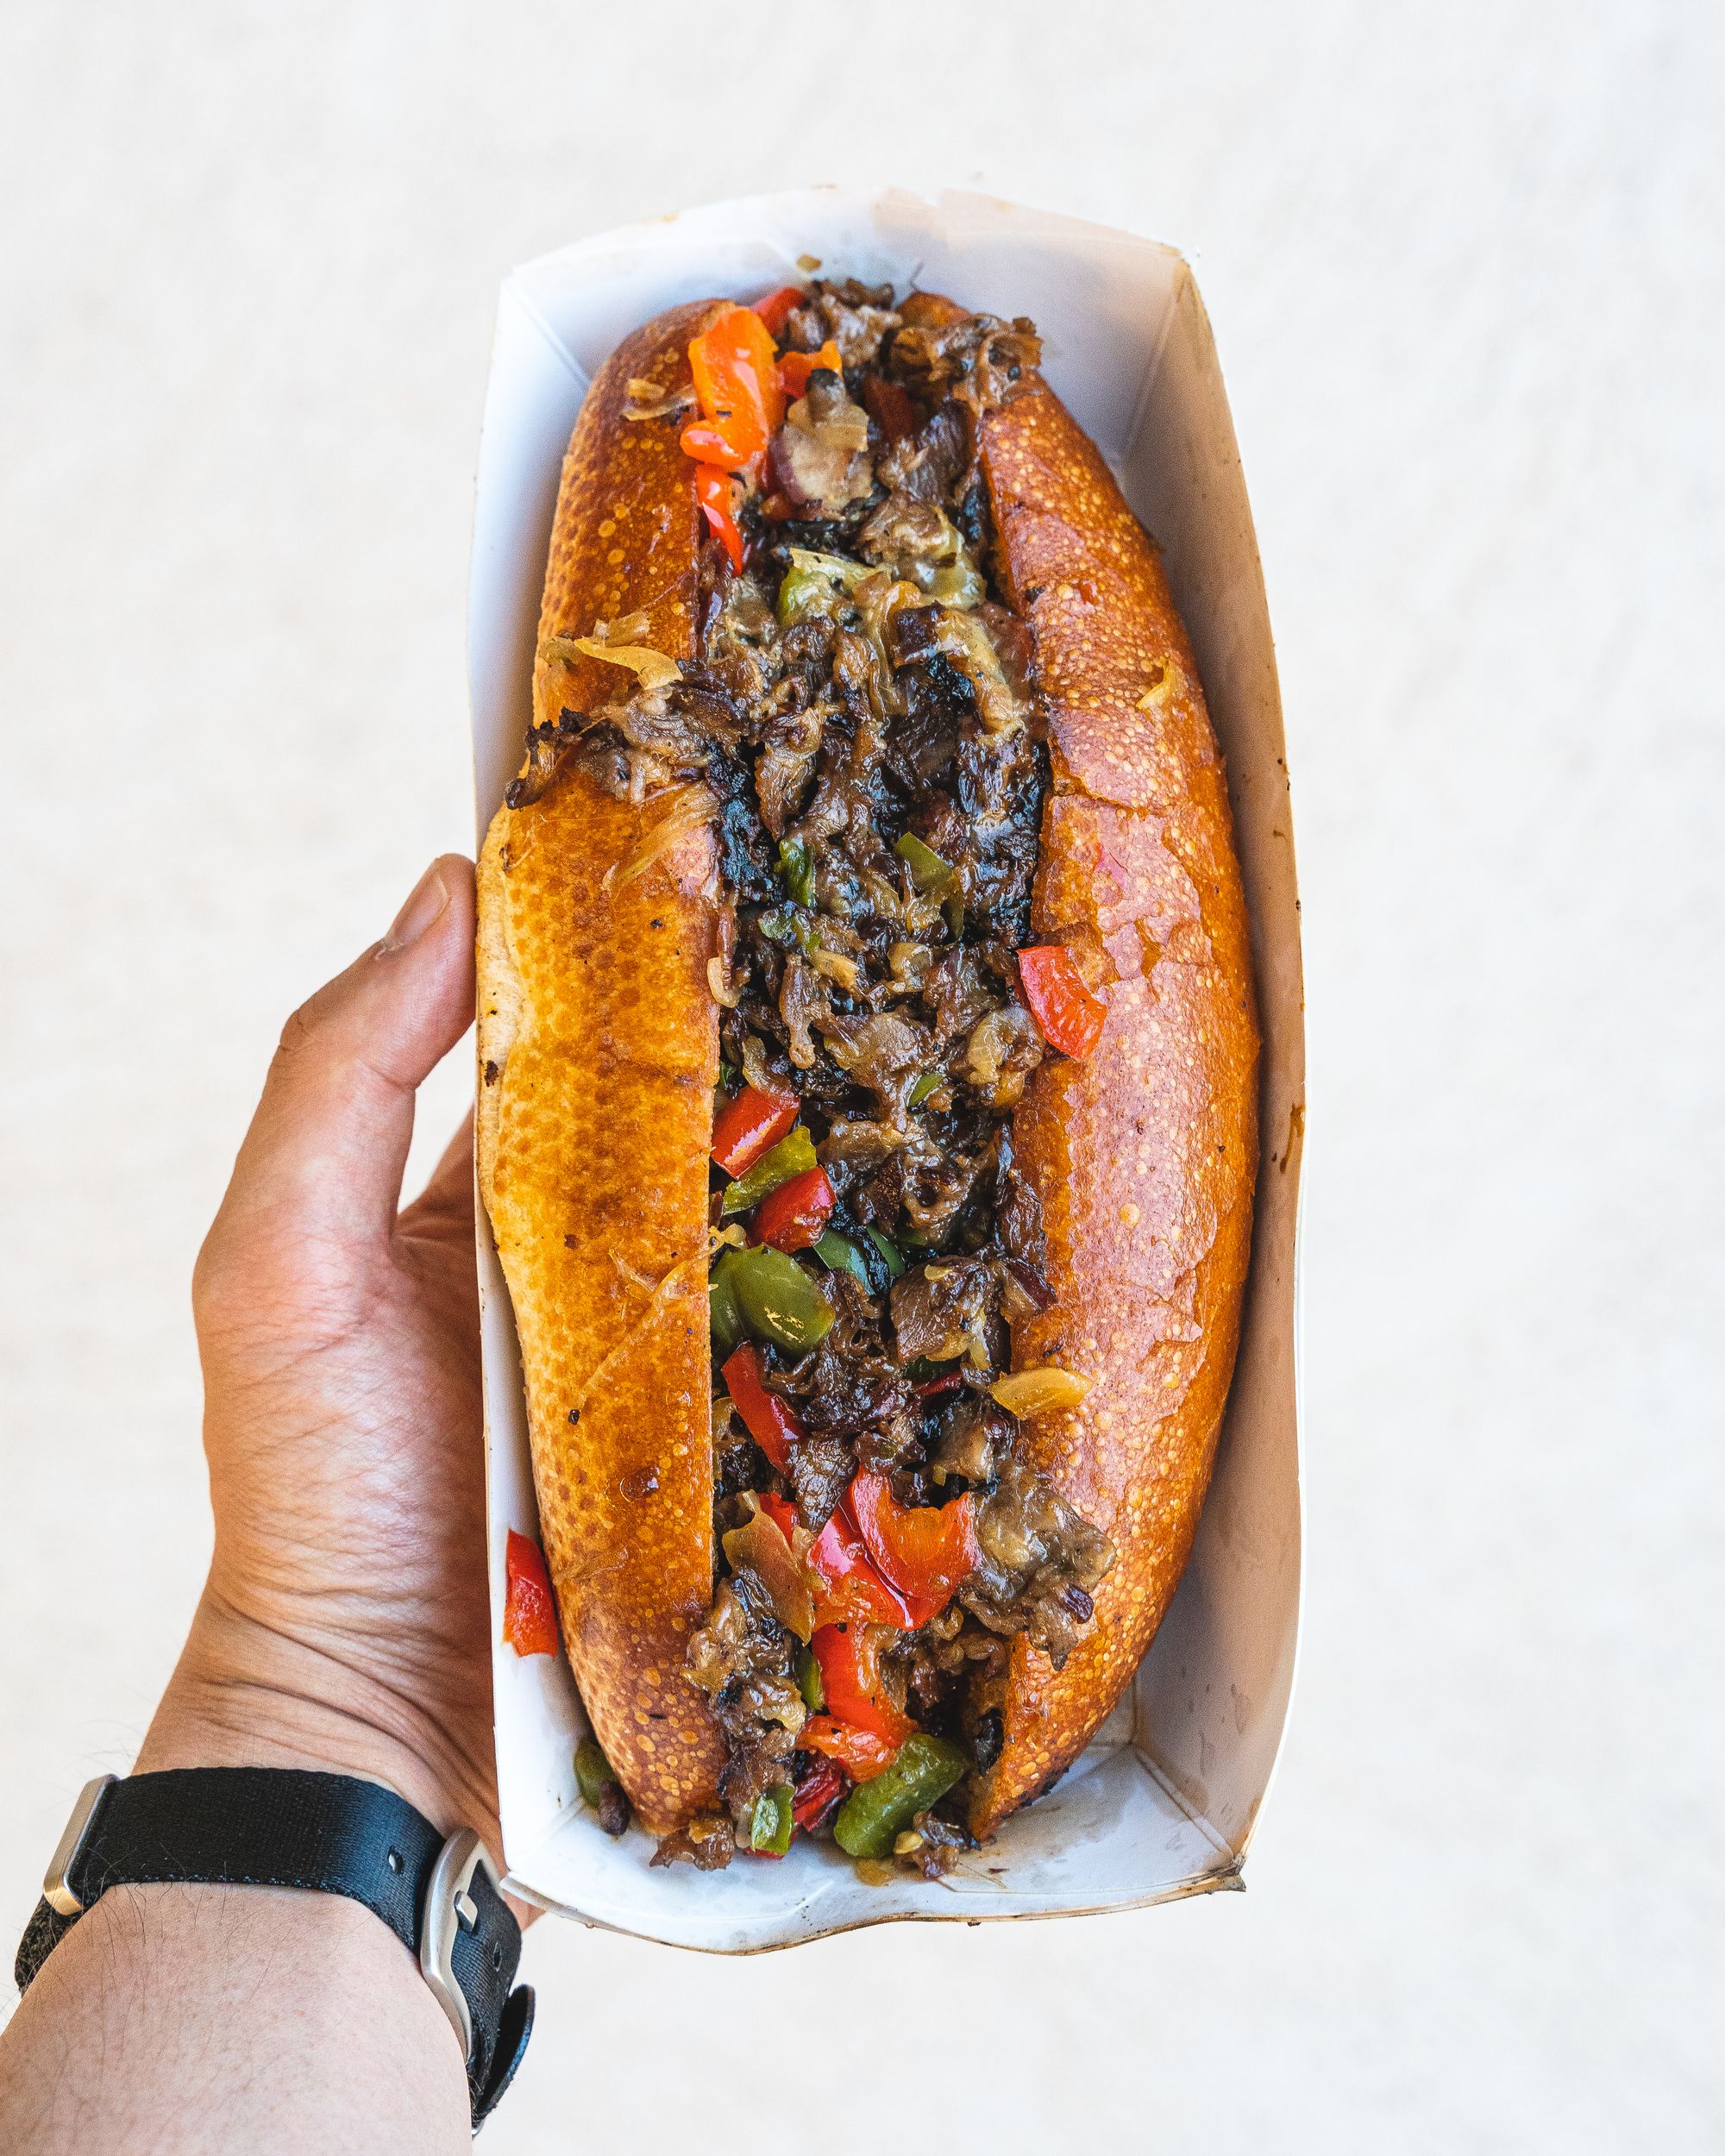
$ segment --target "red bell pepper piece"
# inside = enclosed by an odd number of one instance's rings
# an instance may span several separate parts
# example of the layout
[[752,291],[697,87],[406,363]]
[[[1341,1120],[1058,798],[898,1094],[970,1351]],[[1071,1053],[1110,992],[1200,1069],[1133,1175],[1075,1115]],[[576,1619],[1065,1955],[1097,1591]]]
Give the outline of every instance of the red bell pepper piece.
[[849,1620],[816,1628],[810,1644],[819,1667],[829,1717],[866,1732],[895,1750],[913,1733],[916,1726],[897,1708],[881,1686],[877,1652],[867,1622]]
[[1095,1047],[1102,1031],[1107,1007],[1088,988],[1070,952],[1063,945],[1032,947],[1017,953],[1026,1004],[1041,1032],[1051,1046],[1071,1057],[1082,1058]]
[[904,440],[916,430],[915,409],[908,394],[900,385],[870,373],[865,379],[862,390],[863,404],[891,443]]
[[850,1786],[847,1776],[831,1758],[824,1756],[797,1786],[793,1802],[793,1814],[795,1824],[806,1832],[812,1833],[824,1821]]
[[963,1376],[956,1372],[951,1372],[919,1385],[917,1388],[917,1396],[920,1401],[927,1401],[961,1389],[964,1383]]
[[720,1168],[733,1179],[741,1175],[794,1126],[800,1106],[797,1095],[773,1094],[745,1085],[719,1110],[715,1120],[712,1154]]
[[[803,1438],[806,1433],[784,1400],[764,1386],[760,1351],[753,1343],[746,1343],[737,1348],[722,1366],[722,1375],[728,1394],[750,1436],[781,1474],[788,1470],[790,1445]],[[790,1527],[781,1520],[780,1523],[789,1540]]]
[[893,1763],[898,1748],[868,1731],[843,1723],[825,1714],[816,1714],[806,1719],[796,1736],[800,1747],[818,1752],[838,1764],[852,1781],[860,1782],[873,1778]]
[[896,1502],[887,1478],[865,1470],[854,1476],[845,1500],[869,1553],[883,1578],[913,1604],[928,1604],[930,1615],[943,1608],[981,1560],[974,1520],[974,1500],[969,1492],[939,1507],[904,1507]]
[[[887,1582],[873,1564],[853,1522],[843,1507],[834,1514],[807,1551],[805,1562],[816,1578],[816,1621],[819,1626],[876,1623],[903,1631],[917,1629],[936,1613],[940,1605],[931,1599],[904,1595]],[[758,1505],[775,1523],[794,1549],[794,1534],[800,1523],[795,1505],[770,1492],[756,1493]]]
[[755,1232],[760,1241],[787,1253],[809,1248],[819,1239],[837,1200],[825,1170],[818,1167],[792,1177],[761,1201],[755,1216]]
[[740,448],[733,442],[722,423],[703,419],[689,423],[680,436],[680,444],[685,454],[699,464],[715,467],[727,473],[746,472],[757,464],[760,452]]
[[764,454],[784,417],[784,397],[778,380],[775,338],[759,313],[750,308],[736,305],[725,310],[688,348],[694,386],[706,417],[721,430],[724,442],[745,461]]
[[781,338],[789,316],[804,301],[806,295],[800,287],[786,286],[776,291],[754,304],[754,311],[760,316],[775,341]]
[[871,1620],[905,1630],[916,1630],[935,1613],[935,1608],[901,1595],[884,1579],[870,1558],[853,1521],[842,1506],[830,1518],[808,1552],[808,1563],[818,1576],[817,1622],[828,1624],[842,1619]]
[[506,1589],[502,1636],[519,1657],[556,1653],[559,1639],[555,1602],[545,1562],[538,1545],[511,1529],[507,1537],[505,1568]]
[[785,354],[779,361],[778,376],[781,387],[787,399],[799,399],[806,393],[809,374],[819,368],[842,374],[843,363],[837,342],[829,338],[815,354],[795,352]]
[[715,536],[724,547],[734,572],[740,574],[744,565],[745,546],[735,514],[735,493],[731,473],[716,465],[697,461],[693,470],[696,501]]
[[756,1492],[756,1496],[757,1504],[779,1526],[786,1539],[794,1548],[792,1538],[798,1523],[796,1507],[791,1501],[770,1492]]

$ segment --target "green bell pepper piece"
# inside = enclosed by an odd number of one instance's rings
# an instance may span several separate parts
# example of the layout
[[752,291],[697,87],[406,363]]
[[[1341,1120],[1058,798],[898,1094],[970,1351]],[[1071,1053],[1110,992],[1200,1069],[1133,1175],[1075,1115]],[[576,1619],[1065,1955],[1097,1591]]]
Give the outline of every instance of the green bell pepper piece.
[[794,946],[805,953],[824,947],[817,918],[812,918],[808,910],[786,906],[764,912],[756,918],[756,927],[770,940],[787,950]]
[[827,1230],[813,1245],[814,1251],[830,1270],[847,1272],[858,1281],[867,1293],[875,1293],[875,1288],[862,1254],[852,1242],[837,1231]]
[[805,1704],[812,1714],[824,1712],[826,1702],[819,1664],[808,1645],[799,1642],[795,1649],[794,1666],[799,1688]]
[[604,1788],[616,1778],[606,1757],[596,1739],[591,1734],[582,1739],[574,1754],[574,1769],[578,1787],[582,1801],[589,1808],[598,1810]]
[[919,1731],[908,1739],[890,1767],[854,1789],[839,1809],[834,1822],[834,1839],[853,1858],[884,1858],[891,1854],[895,1836],[910,1826],[916,1814],[926,1809],[957,1785],[971,1765],[964,1752],[947,1740]]
[[895,849],[910,870],[912,880],[918,891],[925,893],[946,890],[956,882],[956,872],[951,864],[936,853],[913,833],[906,832],[896,841]]
[[799,840],[783,840],[779,843],[778,854],[781,870],[792,897],[798,904],[806,907],[812,906],[814,898],[813,864],[809,847]]
[[873,1227],[865,1230],[871,1243],[879,1253],[888,1269],[890,1278],[894,1281],[901,1277],[906,1269],[904,1260],[894,1242]]
[[908,1096],[908,1106],[913,1108],[919,1106],[939,1088],[944,1079],[944,1074],[941,1072],[926,1072],[917,1079]]
[[799,1125],[767,1152],[741,1178],[727,1184],[721,1209],[724,1216],[748,1212],[769,1193],[798,1175],[813,1169],[818,1164],[812,1140],[807,1129]]
[[765,1245],[734,1253],[737,1262],[731,1273],[738,1307],[750,1332],[798,1357],[818,1345],[833,1325],[834,1312],[812,1280],[790,1256]]
[[787,627],[808,617],[832,613],[870,571],[867,565],[809,549],[793,548],[789,549],[792,565],[781,585],[776,610],[781,625]]
[[790,1785],[783,1783],[762,1792],[757,1799],[751,1816],[750,1846],[752,1851],[782,1857],[789,1849],[794,1825],[793,1791]]
[[744,1253],[730,1248],[723,1251],[710,1277],[710,1320],[715,1351],[722,1359],[728,1357],[744,1339],[748,1329],[737,1296],[734,1276],[737,1263]]

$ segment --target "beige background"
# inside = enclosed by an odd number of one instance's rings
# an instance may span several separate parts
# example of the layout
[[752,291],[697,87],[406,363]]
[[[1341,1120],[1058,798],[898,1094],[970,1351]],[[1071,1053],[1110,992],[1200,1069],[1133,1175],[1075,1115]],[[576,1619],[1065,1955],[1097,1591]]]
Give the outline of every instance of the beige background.
[[[877,1932],[755,1962],[719,1964],[555,1926],[530,1942],[543,2033],[486,2147],[507,2152],[807,2138],[830,2156],[900,2146],[1405,2151],[1703,2149],[1725,2134],[1713,2014],[1721,1918],[1720,1217],[1721,718],[1709,671],[1724,573],[1719,13],[1704,6],[1067,5],[985,11],[406,7],[64,7],[15,0],[0,22],[0,952],[4,970],[0,1504],[0,1915],[19,1926],[75,1785],[129,1759],[173,1651],[208,1549],[185,1279],[277,1028],[290,1006],[380,931],[426,856],[470,840],[461,636],[470,481],[496,280],[509,264],[583,231],[704,198],[815,179],[980,185],[1173,238],[1195,257],[1229,377],[1281,642],[1305,895],[1313,1050],[1307,1282],[1309,1623],[1291,1736],[1242,1896],[1095,1922]],[[421,1156],[459,1112],[464,1069],[436,1081]]]

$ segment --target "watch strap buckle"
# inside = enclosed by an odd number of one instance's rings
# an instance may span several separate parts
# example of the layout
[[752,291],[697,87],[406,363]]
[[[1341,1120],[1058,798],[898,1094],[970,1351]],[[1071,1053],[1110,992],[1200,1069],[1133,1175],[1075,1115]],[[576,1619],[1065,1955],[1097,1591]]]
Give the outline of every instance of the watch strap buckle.
[[103,1800],[119,1777],[110,1772],[87,1781],[77,1799],[43,1879],[42,1896],[51,1909],[62,1917],[74,1918],[82,1914],[87,1903],[72,1883],[84,1850],[91,1837]]
[[457,1937],[478,1930],[480,1914],[471,1890],[476,1871],[482,1874],[494,1892],[501,1896],[502,1876],[480,1837],[470,1827],[453,1833],[443,1844],[428,1881],[421,1915],[419,1961],[423,1976],[445,2012],[461,2043],[464,2063],[471,2067],[474,2054],[474,2035],[470,2007],[454,1969],[453,1956]]

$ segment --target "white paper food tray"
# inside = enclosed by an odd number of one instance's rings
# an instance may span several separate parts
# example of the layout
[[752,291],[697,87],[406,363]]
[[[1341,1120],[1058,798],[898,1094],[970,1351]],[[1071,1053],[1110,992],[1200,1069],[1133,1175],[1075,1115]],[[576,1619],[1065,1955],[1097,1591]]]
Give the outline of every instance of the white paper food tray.
[[500,1640],[506,1530],[537,1533],[523,1395],[510,1300],[482,1212],[480,1228],[496,1737],[503,1838],[512,1886],[556,1910],[668,1943],[723,1952],[751,1952],[895,1918],[962,1920],[1102,1912],[1233,1885],[1272,1773],[1292,1688],[1300,1610],[1301,1527],[1295,1278],[1305,1063],[1298,916],[1283,736],[1270,631],[1245,486],[1208,323],[1190,271],[1178,253],[1140,237],[981,197],[813,191],[735,201],[589,239],[517,269],[503,284],[480,447],[469,605],[469,650],[479,828],[481,837],[523,754],[541,587],[562,454],[589,379],[624,335],[668,306],[715,294],[750,299],[792,280],[811,257],[832,273],[943,291],[1000,316],[1030,315],[1043,335],[1045,375],[1115,467],[1130,501],[1162,546],[1225,755],[1249,906],[1264,1043],[1260,1169],[1253,1253],[1239,1356],[1213,1484],[1184,1582],[1127,1697],[1064,1782],[941,1881],[864,1885],[842,1855],[802,1839],[781,1862],[741,1858],[719,1875],[648,1866],[653,1843],[637,1830],[612,1843],[580,1803],[572,1756],[586,1724],[563,1659],[518,1658]]

